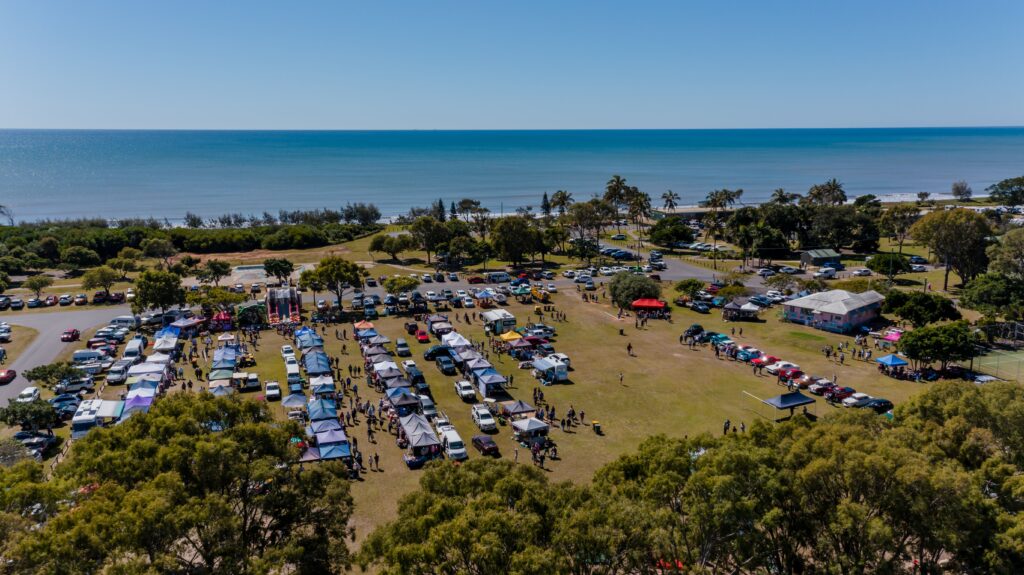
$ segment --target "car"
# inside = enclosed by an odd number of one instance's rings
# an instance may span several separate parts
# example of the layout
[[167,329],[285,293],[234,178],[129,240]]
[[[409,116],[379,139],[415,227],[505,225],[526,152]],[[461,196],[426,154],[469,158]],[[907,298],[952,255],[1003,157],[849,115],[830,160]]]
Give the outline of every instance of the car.
[[842,400],[843,407],[854,408],[862,407],[874,399],[874,398],[867,394],[862,392],[857,392]]
[[456,290],[455,294],[457,298],[462,299],[468,297],[468,293],[464,290],[460,289]]
[[592,281],[587,281],[584,287],[585,290],[590,291],[594,291],[596,290],[596,286],[594,282]]
[[58,306],[68,306],[72,304],[73,300],[72,296],[68,294],[64,294],[59,297],[58,302]]
[[15,297],[10,299],[10,309],[15,310],[22,310],[25,306],[24,302],[21,298]]
[[266,381],[266,391],[265,396],[268,401],[281,401],[281,388],[279,383],[275,381]]
[[47,400],[49,404],[56,407],[61,404],[70,403],[77,403],[81,401],[80,397],[74,394],[64,393],[66,394],[60,394],[54,397]]
[[909,257],[909,263],[914,264],[927,264],[928,260],[920,256],[916,255]]
[[71,328],[65,330],[62,334],[60,338],[61,342],[72,342],[80,340],[80,331],[77,329]]
[[295,353],[294,348],[290,345],[285,344],[281,346],[281,354],[284,359],[286,359],[290,357],[295,358]]
[[471,440],[473,447],[479,451],[481,455],[495,456],[496,457],[500,455],[499,447],[492,437],[485,435],[475,435]]
[[460,380],[453,383],[457,394],[462,400],[476,400],[476,391],[471,383],[465,380]]
[[450,346],[444,345],[436,345],[424,351],[423,356],[426,361],[434,361],[437,357],[442,356],[451,357],[452,349]]
[[462,301],[464,307],[467,308],[474,308],[476,305],[474,300],[470,297],[465,297]]
[[910,267],[911,272],[914,273],[926,272],[928,268],[924,265],[918,264],[911,264]]
[[74,305],[79,306],[86,305],[88,302],[88,297],[84,294],[78,294],[74,296],[73,301]]
[[837,386],[832,381],[823,378],[818,380],[814,383],[810,384],[807,389],[811,394],[822,396]]
[[43,307],[44,305],[44,301],[38,298],[30,298],[27,302],[27,306],[29,309]]
[[817,271],[813,273],[813,279],[834,279],[836,276],[836,269],[829,267],[822,267]]
[[776,375],[784,369],[791,368],[795,368],[799,369],[799,366],[790,362],[784,361],[776,361],[778,362],[769,365],[765,368],[767,372],[773,375]]
[[17,375],[16,370],[10,369],[0,370],[0,384],[8,384],[12,382],[16,379]]
[[690,305],[690,309],[696,312],[704,314],[710,313],[710,307],[704,303],[700,302],[692,302]]
[[427,291],[426,294],[426,299],[429,301],[434,301],[438,299],[439,297],[436,291]]
[[60,394],[77,394],[85,392],[90,393],[95,389],[94,382],[92,376],[86,375],[87,376],[63,380],[54,387],[54,392]]
[[53,295],[50,295],[45,298],[44,302],[46,306],[54,306],[58,305],[59,300],[57,296]]
[[751,361],[762,356],[764,354],[760,350],[752,346],[741,346],[736,355],[736,360],[747,362]]
[[775,271],[769,268],[762,268],[757,271],[758,275],[764,278],[770,277],[776,275]]
[[445,275],[441,272],[436,272],[433,274],[433,278],[435,282],[444,282],[445,280]]
[[433,277],[429,274],[423,274],[421,277],[421,281],[424,283],[433,283]]
[[456,369],[454,362],[449,355],[438,355],[435,359],[435,364],[441,373],[447,375],[455,375]]
[[498,427],[495,419],[486,406],[482,404],[476,404],[471,409],[471,416],[473,421],[481,431],[488,432],[496,431]]
[[486,283],[486,279],[480,276],[472,276],[466,279],[466,281],[470,284],[481,284]]
[[824,393],[825,400],[831,403],[839,403],[857,392],[853,387],[835,387]]
[[286,366],[294,366],[298,367],[298,362],[295,356],[286,356],[285,359],[284,357]]
[[93,304],[99,304],[107,302],[107,295],[105,291],[98,291],[94,293],[92,301]]
[[790,274],[790,275],[799,273],[802,271],[798,268],[796,268],[789,266],[784,266],[778,269],[781,273]]
[[572,279],[576,276],[576,272],[572,270],[566,270],[562,272],[562,276],[568,279]]
[[557,287],[554,283],[548,283],[546,289],[549,293],[556,293],[558,292]]
[[770,355],[765,354],[755,358],[750,361],[751,364],[756,366],[765,367],[772,365],[780,361],[780,358]]
[[438,411],[433,401],[429,396],[423,395],[418,395],[416,396],[420,403],[421,407],[420,409],[423,416],[430,420],[438,416]]
[[34,386],[29,386],[22,390],[15,399],[15,403],[31,403],[39,399],[40,399],[40,389]]
[[764,295],[756,295],[750,298],[749,297],[749,302],[763,308],[770,307],[774,303],[772,299]]
[[122,292],[111,292],[107,297],[107,302],[112,304],[119,303],[123,303],[125,300],[125,294]]
[[449,272],[448,275],[448,280],[451,281],[458,281],[458,274],[455,272]]
[[886,399],[878,398],[872,398],[872,399],[860,407],[872,410],[879,414],[883,414],[891,411],[894,407],[892,402]]
[[430,343],[430,337],[428,333],[421,329],[416,331],[415,336],[416,340],[420,343]]
[[448,458],[456,461],[468,459],[468,454],[465,445],[461,438],[453,426],[449,426],[441,432],[440,437],[445,454]]
[[789,381],[794,380],[798,380],[804,376],[804,372],[797,368],[785,368],[787,369],[780,370],[780,374],[785,380]]
[[864,277],[871,276],[872,274],[871,270],[866,268],[853,269],[852,274],[854,276],[860,276]]

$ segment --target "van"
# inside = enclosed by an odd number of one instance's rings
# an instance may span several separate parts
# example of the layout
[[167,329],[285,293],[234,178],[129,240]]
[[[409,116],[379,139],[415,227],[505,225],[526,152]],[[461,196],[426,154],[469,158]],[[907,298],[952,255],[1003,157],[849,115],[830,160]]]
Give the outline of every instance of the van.
[[442,445],[446,456],[450,459],[458,461],[468,459],[468,453],[465,444],[460,436],[454,428],[448,428],[441,434]]
[[487,279],[489,283],[499,283],[510,282],[512,278],[508,273],[504,272],[492,272],[487,274]]
[[138,363],[142,361],[143,357],[144,341],[140,339],[133,339],[127,343],[122,356],[123,359],[133,361],[134,363]]
[[110,321],[110,325],[121,327],[131,330],[137,329],[140,325],[140,319],[138,316],[128,315],[123,316],[119,316]]
[[301,376],[299,368],[297,364],[286,364],[286,383],[290,386],[294,384],[298,384],[304,387],[308,384]]
[[105,356],[104,354],[95,350],[87,349],[85,350],[78,350],[73,353],[72,358],[72,362],[77,365],[101,361]]
[[135,363],[131,360],[124,359],[118,361],[111,367],[106,376],[106,382],[109,384],[123,384],[127,379],[128,369]]
[[836,269],[829,267],[823,267],[813,274],[814,279],[834,279],[836,276]]
[[396,341],[396,346],[395,350],[397,355],[401,357],[407,357],[412,355],[410,348],[406,340],[402,338],[398,338]]

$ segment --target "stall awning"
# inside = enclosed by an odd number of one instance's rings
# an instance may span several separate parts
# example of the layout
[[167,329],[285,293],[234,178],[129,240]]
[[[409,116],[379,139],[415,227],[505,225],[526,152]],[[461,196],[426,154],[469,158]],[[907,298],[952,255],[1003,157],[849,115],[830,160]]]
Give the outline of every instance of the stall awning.
[[631,305],[634,309],[645,309],[658,310],[666,308],[666,303],[657,299],[647,298],[642,298],[633,301]]
[[764,400],[762,402],[780,410],[791,409],[815,403],[816,400],[805,395],[798,391],[784,394]]
[[904,366],[909,365],[907,361],[899,357],[894,354],[890,354],[885,356],[877,358],[876,362],[889,367],[893,367]]

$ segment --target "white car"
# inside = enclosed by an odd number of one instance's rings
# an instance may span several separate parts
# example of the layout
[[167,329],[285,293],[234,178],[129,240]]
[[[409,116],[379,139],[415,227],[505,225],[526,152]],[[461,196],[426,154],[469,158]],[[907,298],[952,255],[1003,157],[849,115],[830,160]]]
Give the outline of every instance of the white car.
[[473,299],[467,296],[468,297],[463,298],[463,306],[466,308],[474,308],[476,307],[475,302]]
[[857,392],[846,398],[842,402],[843,407],[860,407],[866,404],[875,398],[865,393]]
[[554,353],[547,356],[548,358],[557,360],[565,364],[567,368],[571,368],[571,361],[568,355],[561,353]]
[[410,368],[417,368],[417,363],[413,360],[404,360],[401,364],[403,369],[407,371]]
[[125,293],[126,301],[134,301],[134,300],[136,296],[135,292],[133,288],[128,288]]
[[480,430],[485,432],[497,430],[497,423],[493,416],[487,408],[487,407],[481,404],[475,404],[471,410],[471,416],[474,422]]
[[433,301],[437,299],[438,297],[437,293],[434,291],[427,291],[425,295],[428,301]]
[[570,279],[574,278],[576,274],[573,270],[567,270],[563,272],[562,273],[563,277]]
[[265,396],[267,401],[277,401],[281,400],[281,388],[278,382],[274,381],[267,381],[266,384],[266,391]]
[[553,283],[548,283],[546,288],[549,293],[557,293],[557,288],[555,284]]
[[646,273],[650,273],[654,272],[652,266],[648,264],[641,267],[642,272]]
[[31,386],[21,391],[15,400],[18,403],[31,403],[40,399],[40,391],[37,387]]
[[762,277],[768,277],[773,276],[777,273],[775,271],[769,268],[762,268],[758,270],[757,274],[761,276]]
[[468,295],[466,291],[462,289],[460,289],[456,291],[456,296],[460,299],[464,299],[469,296]]
[[778,372],[784,369],[790,368],[799,369],[798,365],[790,362],[784,361],[780,361],[766,367],[766,371],[771,374],[774,375],[778,374]]
[[458,396],[464,400],[476,400],[476,391],[471,383],[465,380],[455,381],[454,385]]
[[779,270],[783,273],[790,274],[796,274],[800,272],[799,268],[794,268],[790,266],[784,266]]
[[582,274],[582,273],[574,278],[574,283],[582,283],[584,284],[592,281],[591,275]]
[[600,275],[606,276],[610,276],[614,274],[615,273],[613,269],[606,266],[601,266],[599,270]]
[[872,274],[871,270],[864,268],[859,268],[852,271],[852,275],[857,276],[871,276]]
[[298,362],[296,358],[293,356],[286,356],[285,359],[286,366],[291,365],[293,365],[298,366]]
[[927,271],[927,267],[923,265],[919,264],[913,264],[910,266],[911,272],[917,273],[920,272],[925,272]]
[[457,432],[454,427],[450,427],[441,433],[441,439],[445,454],[449,459],[456,460],[464,460],[468,458],[468,453],[464,443],[461,437]]
[[284,359],[295,356],[294,348],[290,345],[281,345],[281,354]]

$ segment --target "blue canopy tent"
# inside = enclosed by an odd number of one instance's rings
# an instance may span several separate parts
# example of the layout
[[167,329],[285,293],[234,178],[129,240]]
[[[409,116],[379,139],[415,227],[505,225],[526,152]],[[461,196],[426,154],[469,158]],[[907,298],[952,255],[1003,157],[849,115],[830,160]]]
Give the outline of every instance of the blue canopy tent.
[[798,391],[782,394],[778,396],[763,400],[763,403],[775,408],[777,410],[790,410],[789,416],[775,419],[775,421],[779,421],[793,417],[796,408],[805,406],[810,405],[815,404],[816,400],[803,394]]
[[909,365],[907,361],[899,357],[894,354],[890,354],[885,356],[877,358],[876,362],[888,367],[893,367],[904,366]]
[[168,326],[154,333],[154,339],[158,339],[162,337],[173,337],[177,338],[180,334],[181,330],[179,327],[173,326]]
[[306,431],[307,435],[314,435],[328,431],[343,430],[340,421],[328,419],[326,420],[320,420],[311,422],[309,426],[307,426]]
[[323,445],[319,446],[320,460],[342,459],[351,457],[351,449],[348,443],[335,443],[333,444]]
[[237,359],[241,354],[240,346],[235,345],[229,345],[218,348],[214,351],[212,370],[233,370],[236,364]]
[[324,375],[328,375],[332,373],[330,362],[328,356],[323,351],[316,351],[306,355],[302,360],[306,372],[308,376]]
[[211,389],[211,393],[215,396],[223,397],[224,396],[228,396],[232,394],[235,390],[230,386],[216,386]]
[[369,339],[378,336],[379,334],[374,328],[368,328],[370,329],[358,330],[356,332],[356,337],[361,340],[364,339]]
[[331,419],[337,419],[337,408],[330,406],[310,405],[307,409],[308,415],[311,421]]
[[312,329],[308,327],[304,327],[297,330],[294,335],[294,339],[296,347],[301,350],[316,347],[323,347],[324,343],[323,338]]
[[281,405],[287,408],[300,408],[306,405],[307,398],[304,394],[294,393],[282,398]]
[[321,446],[329,444],[347,442],[347,437],[344,431],[338,429],[316,433],[315,437],[316,437],[318,446]]

